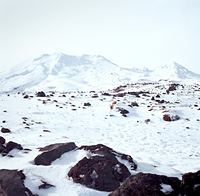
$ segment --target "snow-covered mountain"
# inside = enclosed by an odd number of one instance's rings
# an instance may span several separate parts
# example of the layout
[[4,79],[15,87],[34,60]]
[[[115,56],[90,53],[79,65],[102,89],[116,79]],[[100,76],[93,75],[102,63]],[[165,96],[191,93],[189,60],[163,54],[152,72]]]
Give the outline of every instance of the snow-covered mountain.
[[9,72],[1,76],[0,83],[1,81],[1,86],[0,91],[7,92],[15,90],[19,91],[24,90],[56,90],[60,91],[79,90],[87,90],[112,88],[118,85],[128,83],[135,82],[139,80],[156,81],[160,79],[178,80],[183,79],[200,79],[200,75],[193,73],[175,62],[173,65],[159,67],[153,70],[147,69],[148,68],[138,69],[134,68],[130,69],[123,68],[113,63],[104,57],[97,55],[91,55],[73,56],[60,53],[55,53],[53,54],[45,54],[33,59],[26,61],[10,70]]

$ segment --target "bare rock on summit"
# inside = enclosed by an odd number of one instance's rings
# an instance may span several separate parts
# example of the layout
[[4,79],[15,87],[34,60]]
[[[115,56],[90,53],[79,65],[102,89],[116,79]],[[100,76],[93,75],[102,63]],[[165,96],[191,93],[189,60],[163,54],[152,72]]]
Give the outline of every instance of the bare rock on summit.
[[39,150],[44,152],[42,153],[35,158],[34,161],[35,165],[49,165],[54,161],[59,158],[65,153],[75,149],[77,147],[74,142],[71,142],[67,143],[58,143],[49,145],[44,147],[45,148],[39,148],[41,149]]

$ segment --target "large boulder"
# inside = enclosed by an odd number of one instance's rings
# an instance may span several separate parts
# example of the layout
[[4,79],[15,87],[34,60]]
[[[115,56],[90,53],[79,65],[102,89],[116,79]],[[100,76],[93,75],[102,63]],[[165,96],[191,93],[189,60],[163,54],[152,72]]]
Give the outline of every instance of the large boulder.
[[178,178],[172,177],[168,177],[166,176],[146,173],[138,173],[137,175],[131,176],[118,188],[113,192],[108,195],[111,196],[162,196],[166,195],[171,196],[179,196],[181,191],[180,190],[180,186],[181,182]]
[[116,189],[125,179],[131,175],[130,170],[129,172],[128,168],[121,162],[125,160],[130,167],[130,169],[134,170],[137,168],[137,164],[133,160],[131,156],[114,151],[113,149],[101,144],[96,144],[98,145],[84,146],[80,147],[79,150],[85,150],[89,152],[89,157],[85,157],[81,160],[69,171],[68,176],[72,178],[74,182],[79,183],[91,188],[102,191],[112,191]]
[[122,182],[128,177],[131,175],[129,171],[124,164],[121,163],[115,158],[100,156],[93,156],[89,158],[86,158],[86,157],[81,160],[69,171],[68,176],[73,178],[74,182],[82,184],[90,188],[96,189],[102,191],[112,191],[116,189],[120,184]]
[[191,173],[187,173],[182,176],[182,187],[184,194],[184,195],[189,196],[200,196],[200,170],[195,173],[189,172]]
[[45,148],[39,148],[41,149],[39,150],[43,152],[34,159],[34,163],[37,165],[49,165],[54,161],[59,158],[65,153],[75,149],[77,147],[74,142],[70,142],[68,143],[58,143],[49,145],[44,147]]
[[24,186],[25,175],[20,171],[14,170],[9,170],[4,169],[0,170],[0,195],[3,196],[33,196],[33,195],[29,189]]
[[105,156],[109,156],[115,158],[116,158],[116,157],[128,162],[128,163],[130,166],[132,170],[136,170],[137,169],[137,165],[136,162],[134,162],[133,158],[129,155],[124,154],[116,151],[109,147],[102,144],[96,144],[98,145],[82,146],[78,149],[83,149],[90,152],[91,153],[96,155]]

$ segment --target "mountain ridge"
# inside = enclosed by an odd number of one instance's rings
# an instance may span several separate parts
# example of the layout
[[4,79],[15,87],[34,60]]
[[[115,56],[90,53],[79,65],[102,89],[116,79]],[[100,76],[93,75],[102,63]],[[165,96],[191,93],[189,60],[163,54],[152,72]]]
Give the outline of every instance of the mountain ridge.
[[67,90],[86,90],[111,88],[121,84],[137,82],[138,80],[157,81],[161,79],[174,80],[184,80],[188,79],[195,80],[200,80],[200,75],[192,72],[181,65],[175,62],[171,65],[166,65],[158,67],[154,69],[144,68],[123,68],[100,55],[83,55],[81,56],[67,55],[63,53],[54,53],[52,54],[43,54],[38,57],[28,60],[21,64],[13,68],[6,74],[1,77],[0,81],[2,85],[1,86],[0,91],[7,92],[15,90],[21,91],[26,89],[31,90],[43,89],[46,90],[58,90],[62,91]]

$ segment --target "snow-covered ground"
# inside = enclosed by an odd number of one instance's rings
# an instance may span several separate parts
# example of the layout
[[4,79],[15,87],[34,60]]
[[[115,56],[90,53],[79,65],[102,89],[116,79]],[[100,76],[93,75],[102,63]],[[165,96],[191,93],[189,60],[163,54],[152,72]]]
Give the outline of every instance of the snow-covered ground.
[[[44,97],[36,97],[34,92],[27,92],[30,98],[24,99],[22,93],[0,94],[0,118],[1,126],[11,129],[11,133],[0,133],[7,141],[14,141],[21,144],[25,148],[31,149],[31,151],[24,151],[12,150],[9,154],[14,157],[0,156],[0,169],[18,169],[23,170],[26,176],[25,184],[33,193],[37,193],[41,196],[60,196],[67,195],[74,196],[107,195],[107,192],[96,191],[75,183],[67,175],[68,171],[82,158],[86,156],[86,152],[82,150],[74,151],[66,153],[59,159],[55,161],[49,166],[38,166],[33,164],[34,159],[39,153],[38,148],[51,144],[59,142],[75,142],[77,146],[97,144],[101,143],[110,147],[115,150],[132,156],[134,160],[138,163],[138,168],[135,172],[139,171],[181,177],[182,173],[200,170],[200,147],[199,143],[200,133],[200,84],[187,84],[179,85],[175,91],[170,91],[168,95],[166,91],[169,86],[167,81],[158,83],[146,84],[141,83],[130,85],[113,90],[105,91],[112,96],[103,95],[101,91],[93,92],[55,92],[54,96]],[[163,120],[163,114],[177,115],[181,118],[176,121],[168,122]],[[41,179],[55,186],[56,187],[45,190],[37,189],[41,183]],[[118,110],[118,107],[129,111],[126,117],[122,116]],[[133,102],[137,102],[140,107],[132,107],[128,106]],[[141,92],[138,97],[127,92]],[[111,111],[110,107],[114,100],[117,103]],[[84,103],[90,103],[92,106],[84,106]],[[164,100],[164,103],[157,101],[155,100]],[[52,93],[46,92],[47,96]],[[121,97],[119,93],[123,93]]]

